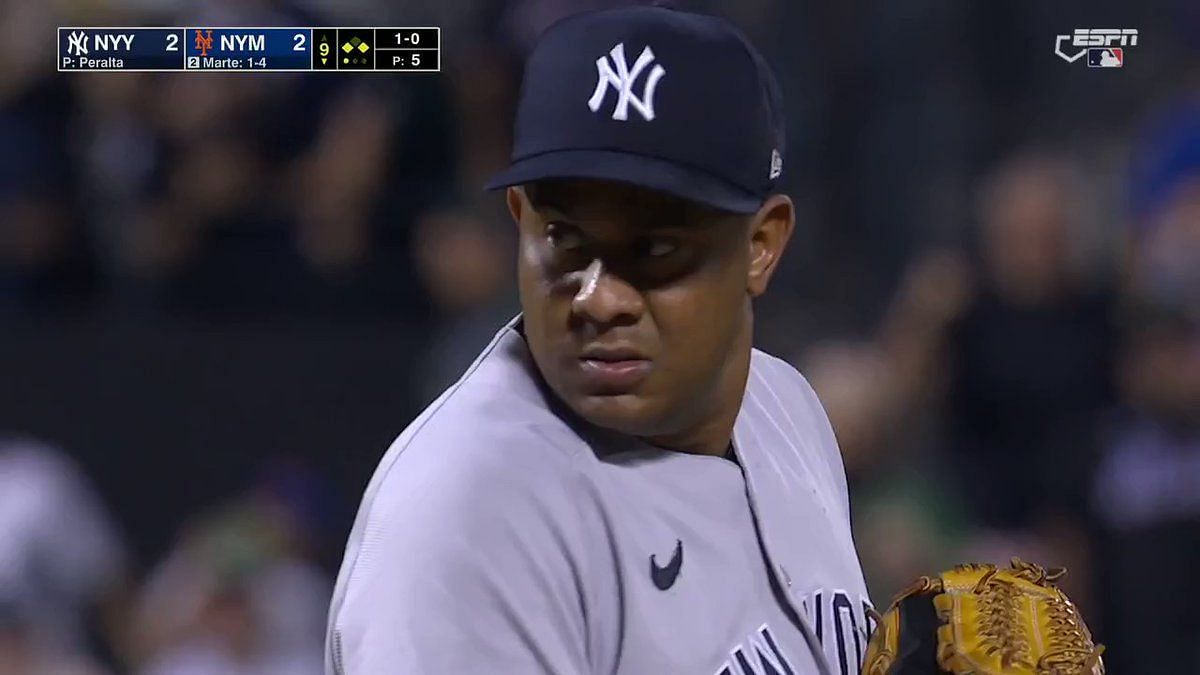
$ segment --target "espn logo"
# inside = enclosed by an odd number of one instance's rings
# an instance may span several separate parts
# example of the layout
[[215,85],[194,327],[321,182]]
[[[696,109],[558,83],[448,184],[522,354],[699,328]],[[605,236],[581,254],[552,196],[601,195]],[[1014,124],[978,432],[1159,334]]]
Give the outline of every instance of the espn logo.
[[1121,48],[1090,48],[1088,51],[1088,67],[1093,68],[1118,68],[1123,67],[1124,57],[1124,50]]
[[[1119,29],[1093,29],[1076,29],[1070,34],[1056,36],[1054,53],[1069,63],[1073,63],[1086,54],[1088,66],[1094,68],[1120,68],[1124,66],[1125,47],[1138,45],[1138,29],[1123,28]],[[1063,44],[1069,42],[1071,46],[1081,48],[1072,55],[1062,51]]]

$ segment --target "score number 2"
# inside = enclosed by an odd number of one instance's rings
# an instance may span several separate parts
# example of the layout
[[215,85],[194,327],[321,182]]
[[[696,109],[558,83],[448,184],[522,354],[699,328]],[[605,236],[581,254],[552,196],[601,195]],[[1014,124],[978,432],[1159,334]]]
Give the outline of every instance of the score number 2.
[[305,35],[301,33],[298,33],[293,36],[294,42],[293,51],[305,51]]

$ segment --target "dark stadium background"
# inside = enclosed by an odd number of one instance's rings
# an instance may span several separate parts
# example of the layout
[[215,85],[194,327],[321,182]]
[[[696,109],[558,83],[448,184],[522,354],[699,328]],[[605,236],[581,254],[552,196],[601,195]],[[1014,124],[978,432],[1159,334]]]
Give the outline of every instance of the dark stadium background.
[[[9,0],[0,6],[0,436],[0,579],[0,672],[319,673],[324,602],[362,489],[389,441],[466,365],[516,307],[511,229],[500,197],[479,190],[486,176],[505,164],[521,58],[540,29],[562,15],[613,3],[581,0],[269,1]],[[1200,596],[1194,573],[1200,547],[1200,6],[1189,0],[1138,2],[749,1],[675,3],[725,14],[767,54],[783,84],[789,129],[783,184],[798,206],[798,228],[776,283],[757,309],[758,345],[797,364],[822,395],[846,455],[858,545],[877,606],[914,577],[962,560],[1024,558],[1071,568],[1066,583],[1120,673],[1200,673]],[[54,70],[54,26],[201,25],[442,26],[441,74],[66,74]],[[1139,29],[1121,70],[1091,69],[1053,55],[1054,35],[1095,27]]]

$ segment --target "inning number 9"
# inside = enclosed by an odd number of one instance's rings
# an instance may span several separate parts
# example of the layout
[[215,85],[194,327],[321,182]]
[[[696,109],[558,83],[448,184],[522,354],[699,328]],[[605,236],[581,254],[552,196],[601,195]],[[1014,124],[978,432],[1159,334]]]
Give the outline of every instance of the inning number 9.
[[320,56],[325,57],[329,56],[330,47],[328,42],[320,42],[319,48]]

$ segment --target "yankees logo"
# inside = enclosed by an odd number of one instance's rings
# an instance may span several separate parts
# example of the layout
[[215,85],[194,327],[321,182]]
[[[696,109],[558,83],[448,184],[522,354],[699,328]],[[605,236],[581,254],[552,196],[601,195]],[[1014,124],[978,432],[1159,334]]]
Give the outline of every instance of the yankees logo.
[[655,56],[649,45],[644,48],[631,69],[627,65],[623,43],[618,43],[608,54],[597,59],[598,79],[594,92],[588,101],[589,108],[594,112],[598,111],[603,103],[610,85],[617,91],[617,101],[612,114],[612,119],[624,121],[628,119],[628,109],[631,104],[647,121],[654,120],[653,96],[658,82],[667,73],[660,64],[654,64],[646,78],[640,98],[634,95],[632,89],[634,84],[643,70],[654,62]]
[[87,38],[87,34],[81,31],[74,31],[68,35],[68,54],[79,56],[88,54]]

